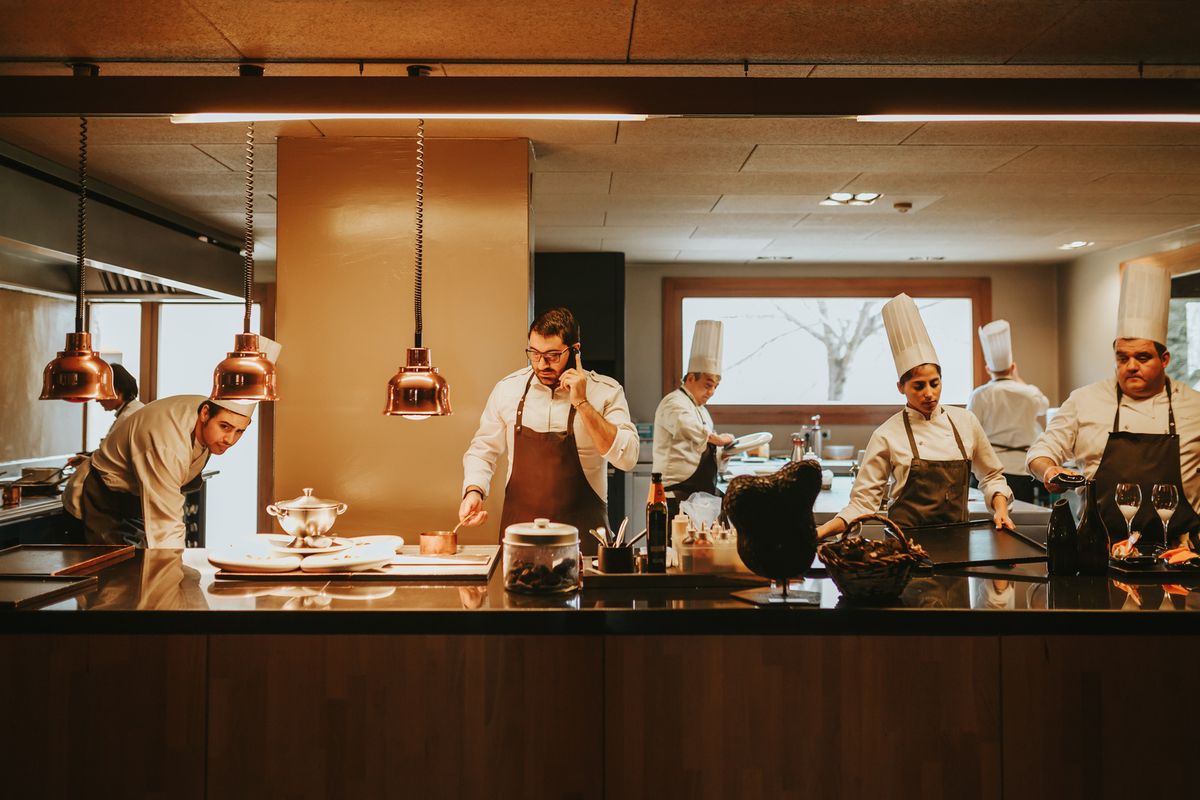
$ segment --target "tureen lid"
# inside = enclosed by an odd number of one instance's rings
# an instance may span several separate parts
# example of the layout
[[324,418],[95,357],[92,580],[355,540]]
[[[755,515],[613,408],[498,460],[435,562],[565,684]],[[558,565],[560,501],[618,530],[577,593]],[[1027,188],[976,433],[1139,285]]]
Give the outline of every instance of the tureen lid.
[[282,501],[275,503],[275,506],[288,509],[315,509],[340,506],[340,502],[335,500],[327,500],[312,496],[313,488],[303,488],[303,495],[287,501]]
[[578,528],[562,523],[555,523],[546,518],[537,518],[531,523],[517,523],[509,525],[505,530],[504,540],[510,543],[543,545],[552,546],[577,544],[579,540]]

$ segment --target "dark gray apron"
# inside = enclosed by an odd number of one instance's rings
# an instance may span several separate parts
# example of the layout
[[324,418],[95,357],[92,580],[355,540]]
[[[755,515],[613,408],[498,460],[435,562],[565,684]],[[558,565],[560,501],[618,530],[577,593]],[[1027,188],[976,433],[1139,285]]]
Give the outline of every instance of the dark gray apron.
[[[130,544],[140,547],[146,547],[146,536],[141,496],[111,489],[104,482],[99,471],[93,467],[85,480],[81,502],[82,519],[86,541],[95,544]],[[204,482],[200,473],[180,489],[185,494],[200,488]]]
[[963,458],[959,460],[929,460],[920,458],[906,408],[902,412],[905,429],[913,456],[907,479],[898,496],[888,509],[888,516],[903,527],[967,521],[967,499],[970,462],[959,434],[951,419],[947,416],[957,445]]
[[[708,442],[701,456],[698,464],[692,475],[680,482],[664,487],[667,493],[668,511],[671,519],[678,513],[681,501],[688,499],[693,493],[700,492],[721,496],[721,493],[717,490],[718,464],[716,456],[716,445]],[[695,401],[682,389],[677,389],[695,405]]]
[[500,532],[501,538],[508,526],[515,523],[527,523],[539,518],[547,518],[553,522],[569,524],[579,529],[581,548],[585,554],[594,554],[599,544],[586,531],[590,529],[609,526],[606,504],[590,485],[580,463],[573,425],[576,413],[574,406],[570,409],[565,432],[535,432],[523,426],[523,411],[526,397],[534,377],[531,373],[517,408],[513,445],[513,469],[507,485],[502,512]]
[[1180,438],[1176,430],[1169,378],[1165,384],[1169,411],[1168,432],[1161,434],[1135,433],[1119,430],[1120,405],[1123,395],[1118,383],[1116,390],[1117,405],[1113,425],[1094,478],[1098,501],[1111,541],[1126,539],[1126,522],[1115,502],[1115,488],[1118,483],[1137,483],[1142,489],[1142,504],[1133,521],[1133,529],[1143,534],[1137,546],[1147,552],[1164,543],[1162,526],[1151,501],[1152,487],[1158,483],[1176,485],[1180,500],[1169,525],[1170,536],[1176,536],[1200,528],[1200,520],[1185,493],[1182,482],[1180,460]]

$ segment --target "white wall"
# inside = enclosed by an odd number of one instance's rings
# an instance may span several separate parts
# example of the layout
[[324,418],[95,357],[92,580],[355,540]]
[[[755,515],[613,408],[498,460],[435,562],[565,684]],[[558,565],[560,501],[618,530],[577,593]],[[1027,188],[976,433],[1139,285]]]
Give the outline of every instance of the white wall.
[[[1022,377],[1042,388],[1054,403],[1059,391],[1059,355],[1056,269],[1055,265],[949,264],[935,267],[902,265],[816,265],[642,264],[629,263],[626,268],[626,391],[635,422],[651,422],[661,395],[662,344],[662,278],[667,277],[879,277],[991,277],[993,318],[1005,318],[1012,323],[1015,355]],[[775,434],[772,450],[790,452],[788,434],[799,426],[720,426],[719,413],[715,418],[720,429],[737,434],[766,429]],[[864,447],[874,426],[831,426],[830,443]]]
[[1073,389],[1096,381],[1113,374],[1112,343],[1115,333],[1120,284],[1120,266],[1122,262],[1159,252],[1174,250],[1200,242],[1200,225],[1181,232],[1151,238],[1120,247],[1083,256],[1059,269],[1058,293],[1061,300],[1059,307],[1060,372],[1059,383],[1063,393],[1060,402]]

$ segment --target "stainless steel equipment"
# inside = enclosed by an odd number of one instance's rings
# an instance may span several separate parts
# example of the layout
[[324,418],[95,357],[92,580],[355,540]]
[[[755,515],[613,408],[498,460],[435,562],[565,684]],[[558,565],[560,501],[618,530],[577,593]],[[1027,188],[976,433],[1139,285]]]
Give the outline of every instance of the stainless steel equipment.
[[297,538],[291,546],[326,547],[332,543],[333,537],[325,535],[332,527],[338,517],[347,510],[348,505],[334,500],[325,500],[312,496],[313,488],[304,488],[302,496],[289,501],[280,501],[267,506],[266,510],[269,515],[277,518],[281,527],[289,534]]

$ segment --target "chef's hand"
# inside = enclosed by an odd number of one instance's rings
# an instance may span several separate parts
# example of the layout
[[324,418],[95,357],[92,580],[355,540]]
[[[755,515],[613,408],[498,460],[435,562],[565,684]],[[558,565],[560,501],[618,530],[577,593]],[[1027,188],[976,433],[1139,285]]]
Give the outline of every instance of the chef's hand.
[[570,402],[574,407],[586,401],[587,376],[582,367],[579,351],[575,350],[575,367],[567,370],[560,376],[560,384],[568,389]]
[[1059,474],[1074,475],[1081,475],[1076,471],[1055,465],[1047,468],[1043,474],[1043,483],[1047,490],[1052,493],[1062,493],[1066,491],[1066,487],[1056,483],[1052,480]]
[[68,459],[65,466],[72,467],[77,467],[85,461],[87,460],[87,455],[83,454],[76,454]]
[[483,509],[483,497],[479,490],[473,488],[467,492],[460,505],[458,516],[460,523],[467,527],[474,527],[482,524],[488,519],[488,512]]
[[737,438],[730,434],[717,434],[715,432],[709,435],[708,440],[711,443],[720,446],[730,446],[735,440]]
[[1008,500],[1003,496],[998,494],[993,497],[992,503],[994,512],[993,517],[994,525],[996,529],[1015,530],[1015,525],[1008,513]]

